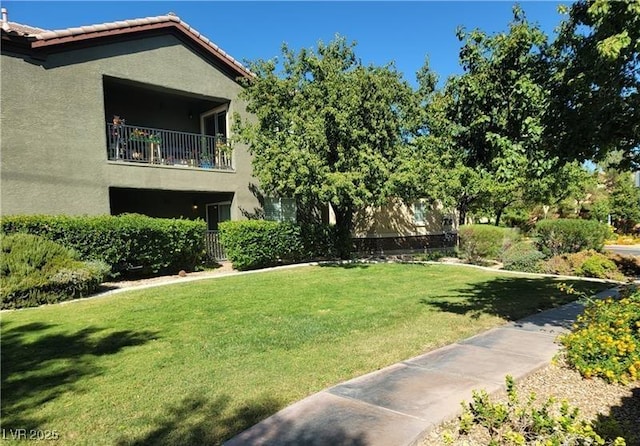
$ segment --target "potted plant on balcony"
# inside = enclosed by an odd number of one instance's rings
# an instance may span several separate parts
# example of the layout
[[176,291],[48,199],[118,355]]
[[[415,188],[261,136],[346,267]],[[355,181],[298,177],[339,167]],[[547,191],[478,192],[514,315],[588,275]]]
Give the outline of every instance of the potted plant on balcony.
[[[143,152],[148,152],[150,159],[148,160],[152,163],[162,163],[162,157],[160,147],[162,140],[160,135],[156,133],[153,133],[136,128],[130,133],[129,140],[133,142],[138,143],[134,149],[132,158],[137,159],[141,159],[143,156]],[[147,145],[148,142],[148,149]]]
[[213,160],[211,154],[206,150],[202,150],[200,156],[200,161],[199,165],[201,168],[205,168],[210,169],[214,167]]
[[221,153],[226,154],[230,154],[232,150],[231,141],[231,139],[224,136],[224,135],[221,134],[216,137],[216,150]]
[[216,137],[216,154],[218,158],[221,168],[229,167],[230,165],[231,154],[233,150],[230,139],[221,134]]

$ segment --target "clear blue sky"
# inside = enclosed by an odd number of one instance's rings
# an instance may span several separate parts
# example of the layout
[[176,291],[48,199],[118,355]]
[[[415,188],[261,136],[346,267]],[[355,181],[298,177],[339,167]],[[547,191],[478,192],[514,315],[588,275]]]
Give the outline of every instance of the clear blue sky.
[[[329,41],[338,33],[357,43],[356,53],[363,62],[381,65],[393,61],[410,83],[415,84],[415,74],[428,55],[432,67],[442,79],[459,72],[458,55],[460,44],[455,36],[456,26],[461,25],[469,29],[478,28],[491,33],[506,30],[512,15],[513,1],[418,1],[400,2],[382,1],[368,2],[252,1],[140,1],[136,2],[122,1],[97,2],[91,1],[46,2],[26,1],[3,1],[2,6],[8,9],[10,21],[51,29],[56,29],[165,14],[171,11],[240,61],[272,58],[280,55],[283,41],[294,49],[314,47],[319,40]],[[557,12],[558,1],[519,2],[530,21],[536,22],[551,36],[562,18]]]

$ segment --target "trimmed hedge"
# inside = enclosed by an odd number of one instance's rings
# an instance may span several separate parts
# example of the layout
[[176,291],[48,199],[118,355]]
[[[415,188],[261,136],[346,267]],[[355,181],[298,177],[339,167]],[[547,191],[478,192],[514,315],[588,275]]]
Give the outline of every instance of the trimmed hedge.
[[574,253],[585,250],[592,250],[601,251],[607,238],[610,236],[610,230],[608,226],[593,220],[569,219],[558,219],[556,220],[542,220],[536,224],[537,248],[548,256],[553,256],[568,253]]
[[102,262],[81,262],[77,253],[59,244],[38,236],[22,233],[2,237],[1,246],[2,256],[0,260],[0,308],[5,309],[21,308],[62,301],[87,296],[96,291],[110,268]]
[[126,214],[118,216],[54,216],[40,215],[3,217],[1,224],[1,233],[6,234],[21,232],[39,235],[73,249],[78,252],[83,260],[98,260],[109,264],[113,275],[132,270],[139,276],[144,276],[167,273],[175,273],[182,269],[192,270],[203,261],[205,254],[205,240],[206,224],[201,220],[186,220],[153,218],[136,214]]
[[245,221],[230,221],[224,222],[219,225],[221,243],[224,247],[227,257],[232,263],[234,268],[241,270],[254,269],[301,261],[336,258],[338,254],[335,229],[331,226],[324,224],[309,224],[299,225],[292,223],[281,223],[273,221],[257,220],[247,220]]
[[295,262],[302,257],[303,246],[299,226],[291,223],[281,223],[273,221],[259,220],[247,220],[245,221],[228,221],[220,223],[219,228],[221,242],[225,249],[227,257],[232,263],[234,268],[241,270],[255,269],[278,265],[278,264]]
[[477,262],[485,259],[496,260],[500,258],[502,251],[516,242],[519,237],[517,229],[497,227],[490,225],[479,225],[467,225],[461,226],[459,230],[460,252],[464,258],[472,262]]
[[597,253],[593,253],[595,254],[585,260],[578,271],[578,276],[618,280],[623,280],[624,278],[618,270],[617,265],[603,254]]

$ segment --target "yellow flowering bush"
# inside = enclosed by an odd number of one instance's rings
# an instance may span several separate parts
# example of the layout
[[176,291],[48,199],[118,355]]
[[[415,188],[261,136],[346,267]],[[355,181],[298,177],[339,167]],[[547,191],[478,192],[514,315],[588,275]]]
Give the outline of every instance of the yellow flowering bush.
[[618,300],[609,298],[590,302],[587,306],[584,313],[578,318],[571,333],[561,337],[561,342],[565,346],[567,361],[574,367],[586,378],[595,377],[600,377],[611,383],[625,383],[640,379],[640,290],[635,289],[630,291],[627,295]]

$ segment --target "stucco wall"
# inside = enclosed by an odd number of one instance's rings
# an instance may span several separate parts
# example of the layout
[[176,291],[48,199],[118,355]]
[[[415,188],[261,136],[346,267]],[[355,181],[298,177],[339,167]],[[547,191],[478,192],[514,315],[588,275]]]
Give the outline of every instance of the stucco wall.
[[[457,219],[452,211],[444,208],[439,202],[429,205],[429,210],[425,215],[425,222],[415,223],[414,214],[412,206],[406,204],[400,199],[390,199],[386,205],[377,207],[369,207],[358,212],[354,217],[354,237],[387,237],[438,234],[448,231],[457,230]],[[443,226],[444,217],[452,217],[453,226]]]
[[0,210],[3,215],[39,213],[56,214],[109,214],[108,186],[155,189],[234,192],[233,218],[241,218],[240,208],[251,209],[259,204],[247,187],[252,182],[250,157],[245,148],[237,145],[234,154],[235,173],[125,165],[107,162],[105,122],[112,117],[105,117],[103,76],[126,79],[211,98],[230,100],[229,113],[237,112],[246,117],[245,106],[236,99],[241,87],[183,44],[175,36],[165,35],[50,55],[44,63],[3,54],[1,64],[2,119],[1,161],[0,176],[2,183]]

